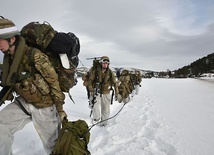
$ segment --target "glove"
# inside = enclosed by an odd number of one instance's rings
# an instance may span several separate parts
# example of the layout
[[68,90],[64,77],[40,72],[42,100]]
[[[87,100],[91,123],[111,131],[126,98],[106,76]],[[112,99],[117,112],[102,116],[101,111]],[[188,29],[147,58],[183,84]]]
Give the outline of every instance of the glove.
[[67,114],[63,111],[59,111],[61,112],[58,112],[61,122],[62,122],[62,121],[67,119]]
[[93,99],[94,95],[94,91],[91,91],[90,94],[90,95]]
[[118,99],[118,95],[115,95],[115,101],[119,100]]
[[93,109],[93,105],[91,101],[89,101],[89,108],[92,109]]

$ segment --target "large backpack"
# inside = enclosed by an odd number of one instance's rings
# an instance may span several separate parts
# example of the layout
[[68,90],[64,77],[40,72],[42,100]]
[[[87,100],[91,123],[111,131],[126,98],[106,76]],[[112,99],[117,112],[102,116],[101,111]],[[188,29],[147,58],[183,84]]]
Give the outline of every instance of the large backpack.
[[87,145],[89,143],[90,135],[90,134],[87,123],[83,120],[79,120],[71,122],[67,120],[64,120],[62,123],[62,127],[59,134],[57,141],[53,150],[51,154],[49,155],[90,155]]
[[95,70],[101,66],[101,65],[100,61],[101,57],[95,57],[93,58],[87,58],[87,60],[89,60],[93,59],[92,67],[89,69],[89,72],[93,72],[91,71]]
[[119,93],[120,97],[121,95],[121,99],[118,99],[119,103],[123,102],[121,101],[123,100],[127,98],[127,96],[128,98],[130,93],[131,95],[133,88],[133,83],[131,82],[131,78],[130,74],[131,75],[128,70],[124,70],[120,73],[120,77],[117,79],[121,82],[119,86],[118,85]]
[[82,80],[84,81],[83,85],[87,87],[88,82],[91,74],[95,69],[96,71],[98,67],[99,68],[101,66],[100,59],[102,57],[96,57],[92,58],[87,58],[87,60],[93,59],[93,63],[91,68],[87,71],[88,72],[82,75]]
[[[72,88],[75,84],[75,77],[76,67],[78,66],[79,60],[78,55],[80,51],[80,45],[78,37],[74,34],[70,32],[69,33],[59,32],[53,29],[53,28],[49,23],[45,22],[41,24],[42,23],[36,22],[31,22],[24,26],[21,31],[21,36],[25,38],[26,42],[29,46],[37,48],[46,54],[49,58],[56,71],[59,76],[59,81],[60,87],[63,92],[68,92],[70,88]],[[67,54],[69,61],[71,67],[69,69],[65,69],[62,65],[59,56],[59,54]],[[30,62],[34,62],[33,61],[34,50],[30,51],[29,58]]]

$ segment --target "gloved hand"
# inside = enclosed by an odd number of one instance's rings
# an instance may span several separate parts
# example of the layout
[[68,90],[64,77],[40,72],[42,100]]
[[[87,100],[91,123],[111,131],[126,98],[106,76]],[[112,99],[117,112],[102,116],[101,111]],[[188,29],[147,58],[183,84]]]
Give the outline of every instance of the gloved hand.
[[93,109],[93,105],[91,101],[89,101],[89,108],[92,109]]
[[89,107],[92,111],[93,108],[92,105],[89,105]]
[[118,99],[118,95],[115,95],[115,101],[119,100]]
[[61,122],[66,119],[67,119],[67,114],[63,111],[59,111],[61,112],[58,112]]
[[123,98],[121,94],[118,94],[117,99],[117,100],[120,104],[121,102],[122,104]]
[[90,97],[92,97],[93,99],[94,95],[94,91],[91,91],[90,93]]

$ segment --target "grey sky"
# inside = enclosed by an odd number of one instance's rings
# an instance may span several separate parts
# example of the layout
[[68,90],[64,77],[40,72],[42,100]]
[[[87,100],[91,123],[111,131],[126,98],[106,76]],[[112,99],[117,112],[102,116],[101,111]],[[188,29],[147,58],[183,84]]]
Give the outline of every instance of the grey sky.
[[111,66],[118,67],[132,67],[160,71],[164,71],[168,69],[173,70],[180,68],[202,57],[214,52],[214,0],[208,0],[125,0],[52,0],[1,0],[1,15],[13,21],[20,29],[26,24],[32,21],[48,21],[57,31],[72,32],[79,37],[81,44],[80,60],[86,66],[90,66],[93,62],[85,59],[89,57],[95,57],[105,55],[109,56],[111,60]]

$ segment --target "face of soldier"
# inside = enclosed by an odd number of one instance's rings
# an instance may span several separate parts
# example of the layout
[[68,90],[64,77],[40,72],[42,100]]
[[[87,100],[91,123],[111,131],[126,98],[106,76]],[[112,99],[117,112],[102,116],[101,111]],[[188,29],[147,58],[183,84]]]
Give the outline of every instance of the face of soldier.
[[102,62],[102,67],[103,69],[107,69],[107,68],[109,64],[109,59],[104,59],[100,62]]
[[105,63],[102,63],[102,67],[103,69],[107,69],[109,63],[105,62],[107,63],[103,62]]
[[3,53],[9,49],[9,45],[8,41],[4,39],[0,39],[0,49]]
[[13,44],[15,41],[15,37],[11,37],[10,39],[10,43],[8,40],[4,39],[0,39],[0,50],[5,54],[13,54],[14,52],[14,48]]

